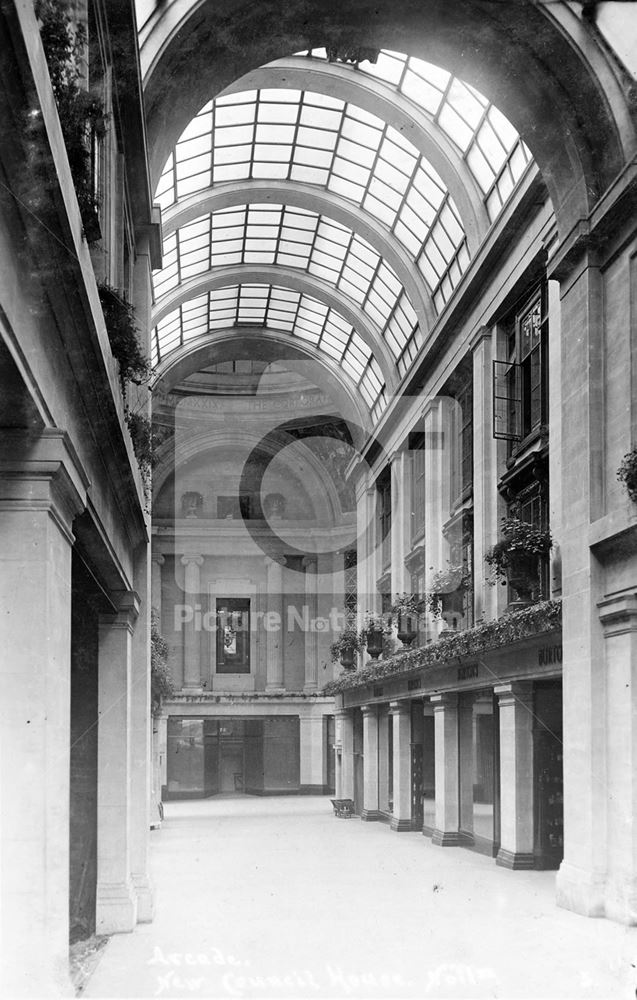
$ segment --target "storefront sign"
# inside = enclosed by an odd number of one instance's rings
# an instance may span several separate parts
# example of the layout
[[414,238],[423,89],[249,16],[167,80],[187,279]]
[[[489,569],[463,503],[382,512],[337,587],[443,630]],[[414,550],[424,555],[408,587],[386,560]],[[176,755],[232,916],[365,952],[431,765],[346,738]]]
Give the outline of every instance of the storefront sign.
[[555,645],[543,647],[538,650],[538,665],[542,666],[562,663],[562,644],[557,644]]

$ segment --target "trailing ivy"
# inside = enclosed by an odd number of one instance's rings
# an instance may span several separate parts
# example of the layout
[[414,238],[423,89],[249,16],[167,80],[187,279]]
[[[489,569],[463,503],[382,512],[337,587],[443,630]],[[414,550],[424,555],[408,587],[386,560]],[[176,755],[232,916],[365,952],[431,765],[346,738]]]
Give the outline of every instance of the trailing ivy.
[[617,471],[617,479],[623,484],[630,499],[637,504],[637,448],[633,450],[625,454]]
[[561,601],[553,600],[539,603],[493,621],[482,623],[463,632],[445,631],[437,641],[419,649],[403,652],[379,661],[327,684],[323,690],[324,695],[333,695],[349,689],[361,687],[378,680],[412,671],[443,666],[452,659],[464,656],[470,656],[539,634],[561,629]]
[[153,714],[157,714],[161,707],[163,701],[172,697],[176,692],[168,662],[168,644],[160,632],[159,615],[154,608],[151,613],[151,705]]
[[139,340],[134,308],[116,289],[106,283],[100,283],[98,290],[111,350],[118,363],[120,381],[123,394],[125,395],[126,382],[131,381],[136,384],[142,384],[150,379],[151,371],[150,363],[142,351]]
[[150,501],[153,445],[152,423],[146,416],[138,412],[133,412],[127,409],[125,415],[126,422],[130,433],[134,451],[139,467],[145,494],[146,500]]
[[80,88],[82,55],[86,44],[86,32],[84,25],[73,20],[71,4],[60,0],[36,0],[35,11],[40,27],[40,32],[76,194],[87,238],[91,240],[98,239],[97,218],[98,205],[94,188],[91,148],[91,135],[104,136],[106,117],[102,100]]

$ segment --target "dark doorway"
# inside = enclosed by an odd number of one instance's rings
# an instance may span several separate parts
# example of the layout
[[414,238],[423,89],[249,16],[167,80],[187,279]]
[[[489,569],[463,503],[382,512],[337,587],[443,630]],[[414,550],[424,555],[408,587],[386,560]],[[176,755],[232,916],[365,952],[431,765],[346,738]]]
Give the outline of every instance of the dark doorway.
[[71,647],[70,810],[69,833],[70,856],[69,863],[69,922],[71,943],[89,937],[94,933],[97,877],[97,778],[98,718],[98,634],[99,592],[93,577],[83,562],[78,552],[74,549],[72,562]]

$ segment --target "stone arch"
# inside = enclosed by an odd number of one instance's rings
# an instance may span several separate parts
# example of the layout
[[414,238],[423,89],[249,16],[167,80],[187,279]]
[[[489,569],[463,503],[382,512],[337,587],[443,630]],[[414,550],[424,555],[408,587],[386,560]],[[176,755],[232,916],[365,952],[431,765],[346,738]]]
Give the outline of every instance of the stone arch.
[[267,0],[257,5],[248,0],[218,2],[178,0],[148,22],[143,33],[143,63],[146,69],[146,100],[153,178],[157,178],[168,153],[186,123],[210,99],[253,68],[312,46],[344,44],[393,49],[437,63],[480,90],[510,119],[532,151],[549,189],[562,238],[590,211],[636,149],[635,118],[625,94],[627,83],[589,27],[565,4],[548,8],[530,3],[486,5],[480,0],[467,0],[462,5],[436,0],[416,6],[405,0],[381,7],[369,0],[326,7],[322,0]]

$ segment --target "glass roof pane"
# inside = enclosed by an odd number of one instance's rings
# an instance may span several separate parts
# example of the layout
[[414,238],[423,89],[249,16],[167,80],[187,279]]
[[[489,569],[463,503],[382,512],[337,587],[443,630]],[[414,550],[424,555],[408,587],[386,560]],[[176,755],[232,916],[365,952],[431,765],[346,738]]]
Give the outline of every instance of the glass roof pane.
[[[228,95],[206,105],[190,122],[167,161],[155,195],[164,208],[187,195],[221,183],[252,178],[295,180],[325,188],[347,198],[386,225],[412,256],[428,284],[435,303],[442,308],[467,265],[469,256],[460,217],[440,177],[403,135],[367,111],[333,97],[294,90],[265,89]],[[189,277],[207,272],[209,267],[232,264],[278,264],[310,273],[336,286],[366,312],[402,365],[407,363],[422,336],[397,276],[361,238],[312,212],[268,204],[205,214],[165,239],[163,269],[154,275],[155,299],[160,299]],[[490,218],[494,220],[531,158],[511,123],[475,89],[440,68],[410,56],[384,51],[375,63],[339,64],[340,69],[371,76],[418,104],[420,112],[430,116],[456,145],[483,192]],[[325,350],[335,351],[327,307],[301,294],[253,283],[196,297],[158,325],[152,346],[155,362],[184,340],[208,329],[241,322],[275,324],[299,331],[295,335],[324,337]],[[382,379],[371,387],[374,358],[361,340],[366,367],[360,371],[376,408],[383,393]],[[358,335],[339,317],[351,346]],[[315,51],[311,58],[324,58],[324,52]],[[355,362],[348,356],[348,371]]]
[[[365,60],[359,64],[339,63],[339,68],[373,77],[384,82],[389,88],[402,94],[439,124],[462,153],[466,153],[475,140],[475,132],[486,113],[496,133],[507,151],[513,150],[518,138],[516,130],[500,111],[472,86],[454,77],[447,71],[423,60],[387,50],[382,50],[375,64]],[[325,49],[311,51],[310,58],[326,61]],[[493,163],[493,172],[497,174],[500,164]]]

